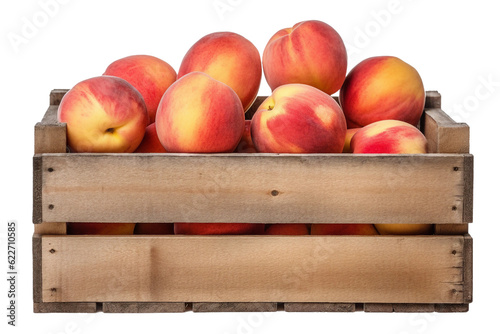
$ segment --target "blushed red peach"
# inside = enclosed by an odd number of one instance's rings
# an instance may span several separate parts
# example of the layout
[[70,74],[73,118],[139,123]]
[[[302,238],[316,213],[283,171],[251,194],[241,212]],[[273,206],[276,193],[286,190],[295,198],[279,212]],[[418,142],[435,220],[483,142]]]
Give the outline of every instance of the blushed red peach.
[[265,224],[241,223],[174,223],[174,234],[195,235],[259,235],[264,233]]
[[383,120],[371,124],[364,127],[355,133],[351,141],[352,153],[382,153],[399,154],[397,153],[412,154],[427,153],[427,141],[425,137],[418,128],[405,122],[394,120]]
[[235,150],[236,153],[255,153],[257,152],[251,138],[251,120],[245,120],[245,129],[242,137],[240,141]]
[[339,90],[345,78],[347,69],[347,54],[345,46],[339,34],[329,25],[323,22],[315,20],[310,20],[297,23],[291,28],[282,29],[274,34],[268,42],[264,50],[262,60],[265,77],[271,89],[274,90],[281,85],[293,83],[300,83],[313,86],[330,95]]
[[57,117],[59,122],[66,123],[68,144],[73,151],[78,152],[107,153],[129,153],[134,151],[142,141],[149,120],[144,100],[141,94],[129,83],[121,78],[109,76],[101,76],[85,80],[78,83],[64,95],[58,108]]
[[245,124],[245,114],[240,100],[234,91],[227,85],[201,72],[192,72],[178,79],[165,93],[159,105],[156,120],[156,126],[158,137],[162,145],[168,152],[195,153],[206,153],[233,152],[243,135]]
[[379,234],[375,228],[373,224],[311,224],[311,235],[375,235]]
[[145,134],[141,143],[134,153],[165,153],[167,152],[163,146],[158,138],[156,127],[156,122],[151,124],[146,127]]
[[134,234],[143,235],[167,235],[174,234],[174,228],[173,223],[137,223],[134,230]]
[[309,229],[307,224],[284,224],[278,223],[280,224],[269,224],[266,226],[264,234],[267,235],[309,235]]
[[387,56],[367,58],[355,66],[347,75],[339,93],[339,100],[346,117],[348,128],[362,127],[377,121],[391,119],[404,121],[416,126],[423,112],[425,101],[425,92],[422,80],[417,70],[397,57]]
[[236,93],[241,101],[245,111],[251,106],[257,96],[259,90],[262,74],[262,69],[260,55],[259,51],[249,40],[238,34],[231,32],[216,32],[205,36],[196,42],[186,53],[181,63],[178,74],[179,78],[189,73],[198,71],[206,73],[215,79],[224,83],[231,87]]
[[105,70],[104,75],[116,76],[126,80],[140,92],[144,99],[147,109],[150,123],[154,122],[158,105],[164,93],[167,89],[177,78],[176,71],[166,62],[156,57],[148,55],[134,55],[119,59],[110,64]]
[[281,86],[274,90],[271,96],[264,100],[252,118],[251,133],[253,142],[258,152],[277,153],[341,153],[344,145],[346,133],[346,124],[344,116],[338,104],[332,97],[312,86],[301,84],[290,84]]

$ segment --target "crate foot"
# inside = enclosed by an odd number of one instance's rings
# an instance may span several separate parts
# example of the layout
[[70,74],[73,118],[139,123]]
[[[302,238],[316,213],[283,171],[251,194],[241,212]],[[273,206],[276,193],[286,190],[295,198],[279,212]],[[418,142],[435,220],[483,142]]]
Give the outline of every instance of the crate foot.
[[284,311],[289,312],[356,312],[356,304],[352,303],[321,303],[307,302],[305,303],[284,303]]
[[201,303],[194,302],[192,305],[192,311],[195,312],[274,312],[278,310],[278,303],[270,302],[223,302],[219,303],[215,302],[199,302]]
[[41,302],[35,303],[33,309],[34,313],[94,313],[98,312],[97,303],[79,302]]

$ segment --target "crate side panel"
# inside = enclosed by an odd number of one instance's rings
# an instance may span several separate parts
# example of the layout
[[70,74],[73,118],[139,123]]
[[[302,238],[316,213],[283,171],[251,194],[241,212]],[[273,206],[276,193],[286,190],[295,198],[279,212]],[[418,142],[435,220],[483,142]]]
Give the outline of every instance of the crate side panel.
[[77,154],[43,154],[42,211],[45,222],[203,222],[310,223],[462,223],[464,192],[464,155],[282,155],[250,154],[205,155],[145,154],[109,154],[99,155]]
[[332,236],[328,237],[310,236],[299,237],[253,236],[122,236],[118,237],[42,236],[43,268],[43,302],[279,302],[357,303],[463,303],[463,258],[464,238],[459,236],[416,236],[408,237],[386,236]]

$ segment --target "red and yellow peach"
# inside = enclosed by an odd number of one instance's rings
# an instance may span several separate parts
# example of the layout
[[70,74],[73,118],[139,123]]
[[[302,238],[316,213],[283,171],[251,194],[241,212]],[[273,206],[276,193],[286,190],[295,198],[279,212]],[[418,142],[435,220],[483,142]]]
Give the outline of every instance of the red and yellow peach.
[[372,123],[362,128],[353,135],[351,142],[352,153],[367,153],[412,154],[427,153],[427,141],[425,137],[418,128],[405,122],[396,120],[385,120]]
[[289,84],[278,87],[258,108],[252,119],[251,130],[252,140],[258,152],[275,153],[342,153],[346,134],[346,122],[341,109],[333,98],[320,90],[311,86],[302,84]]
[[132,85],[123,79],[111,76],[100,76],[81,81],[65,94],[58,108],[57,118],[59,122],[66,123],[67,129],[67,142],[71,149],[76,152],[109,153],[129,153],[134,151],[142,141],[149,118],[143,97]]
[[275,33],[268,42],[264,50],[262,60],[265,77],[271,89],[274,90],[281,85],[293,83],[300,83],[313,86],[330,95],[339,90],[345,78],[347,69],[347,54],[345,46],[339,34],[329,25],[323,22],[315,20],[298,22],[291,28],[285,28]]
[[375,228],[374,224],[311,224],[311,235],[375,235],[379,234]]
[[231,87],[236,93],[240,99],[245,111],[251,106],[257,96],[259,90],[262,74],[262,70],[260,54],[258,50],[249,40],[238,34],[230,32],[217,32],[205,36],[196,42],[186,53],[181,63],[178,74],[179,78],[189,73],[198,71],[206,73],[215,79],[224,83]]
[[256,224],[250,223],[174,223],[174,234],[193,235],[259,235],[264,233],[265,224],[255,223]]
[[416,126],[423,112],[425,100],[425,92],[422,80],[417,70],[397,57],[387,56],[380,56],[365,59],[353,68],[347,75],[339,93],[339,100],[346,117],[348,128],[362,127],[377,121],[391,119],[404,121]]
[[245,114],[240,100],[235,92],[227,85],[201,72],[192,72],[178,79],[165,93],[159,105],[156,118],[156,126],[158,137],[162,145],[168,152],[195,153],[210,153],[233,152],[238,144],[243,134],[245,125]]
[[135,151],[135,153],[165,153],[167,152],[163,146],[158,138],[156,127],[156,122],[147,126],[143,139],[140,144]]
[[177,78],[176,71],[166,62],[156,57],[148,55],[133,55],[115,61],[106,68],[104,75],[115,76],[124,79],[137,89],[143,97],[147,107],[150,123],[154,122],[158,105],[164,93],[167,89]]

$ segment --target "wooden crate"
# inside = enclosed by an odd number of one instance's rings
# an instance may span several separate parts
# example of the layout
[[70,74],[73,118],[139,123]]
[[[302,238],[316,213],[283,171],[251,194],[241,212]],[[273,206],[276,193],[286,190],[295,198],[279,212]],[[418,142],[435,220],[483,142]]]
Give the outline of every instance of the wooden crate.
[[[468,233],[468,224],[472,222],[473,157],[469,152],[469,127],[463,123],[456,123],[440,109],[440,94],[434,91],[427,92],[426,107],[419,126],[428,140],[431,153],[419,155],[355,154],[84,154],[66,153],[66,126],[55,121],[58,105],[66,90],[53,90],[50,97],[50,106],[41,122],[35,125],[35,154],[33,160],[33,220],[35,228],[33,239],[34,312],[142,312],[283,311],[447,312],[465,312],[472,301],[472,239]],[[80,236],[66,235],[66,222],[235,222],[258,223],[434,223],[434,235],[410,236],[185,236],[178,235]],[[259,97],[247,117],[251,116],[263,97]]]

